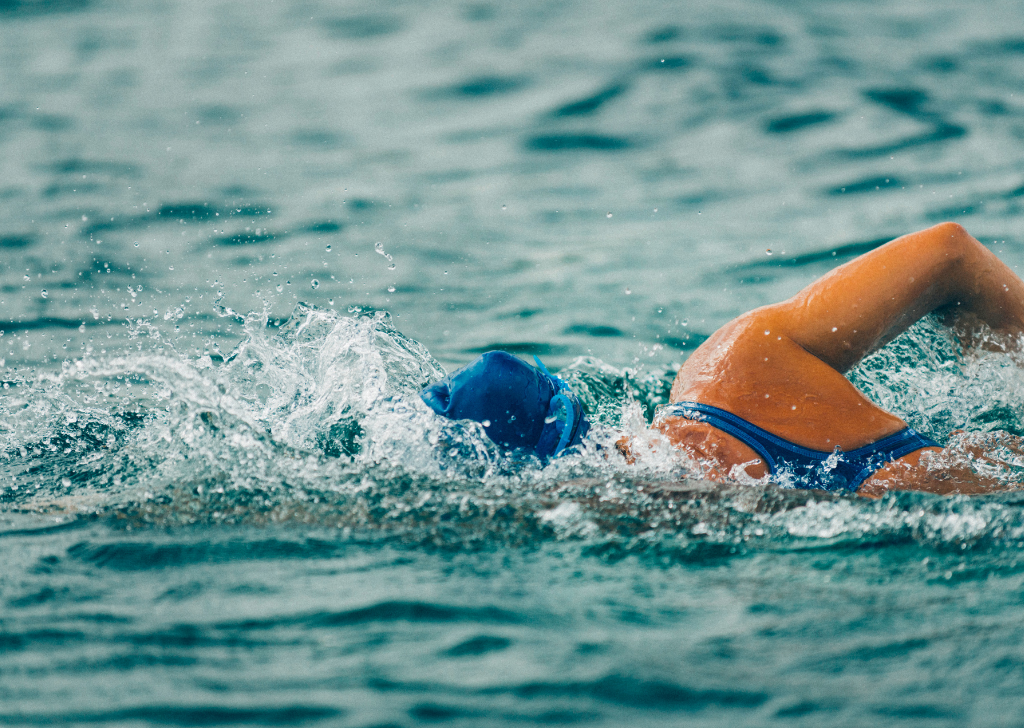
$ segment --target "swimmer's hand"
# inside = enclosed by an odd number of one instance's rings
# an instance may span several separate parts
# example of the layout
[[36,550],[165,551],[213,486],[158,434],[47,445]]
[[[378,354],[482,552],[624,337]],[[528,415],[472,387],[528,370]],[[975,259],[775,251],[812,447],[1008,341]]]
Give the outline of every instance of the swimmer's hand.
[[628,464],[635,464],[636,458],[632,451],[632,439],[628,436],[624,435],[620,439],[616,441],[615,447],[622,455]]

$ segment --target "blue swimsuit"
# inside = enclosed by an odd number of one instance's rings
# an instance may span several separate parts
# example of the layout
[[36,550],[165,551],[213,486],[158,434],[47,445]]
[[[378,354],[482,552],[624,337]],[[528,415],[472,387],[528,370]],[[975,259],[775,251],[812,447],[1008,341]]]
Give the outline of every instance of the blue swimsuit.
[[770,474],[781,476],[780,481],[798,488],[856,492],[861,484],[876,471],[892,461],[924,447],[942,447],[938,443],[921,435],[909,427],[866,446],[847,452],[837,447],[834,452],[824,452],[801,447],[774,435],[722,409],[695,402],[677,402],[659,409],[659,417],[673,416],[706,423],[735,437],[756,451],[768,466]]

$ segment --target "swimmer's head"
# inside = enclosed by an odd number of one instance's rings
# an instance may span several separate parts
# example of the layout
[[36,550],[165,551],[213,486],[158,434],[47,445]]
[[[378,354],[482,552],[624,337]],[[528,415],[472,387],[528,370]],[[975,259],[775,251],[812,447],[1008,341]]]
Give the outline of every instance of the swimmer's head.
[[465,367],[423,390],[421,396],[428,406],[440,415],[453,419],[466,419],[480,422],[491,440],[507,450],[525,449],[534,452],[543,460],[579,443],[590,427],[579,401],[564,382],[543,369],[536,368],[505,352],[493,351],[482,355]]

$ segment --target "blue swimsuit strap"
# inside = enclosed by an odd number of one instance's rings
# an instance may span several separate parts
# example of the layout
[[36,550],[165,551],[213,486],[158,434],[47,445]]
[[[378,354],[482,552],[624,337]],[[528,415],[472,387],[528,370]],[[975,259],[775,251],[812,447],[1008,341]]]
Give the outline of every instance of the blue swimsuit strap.
[[582,404],[579,399],[571,390],[566,382],[551,373],[536,354],[534,358],[537,366],[551,381],[556,393],[552,398],[550,402],[560,402],[566,409],[567,417],[553,455],[557,456],[575,441],[580,430],[584,417]]
[[[695,402],[677,402],[660,409],[659,416],[677,416],[706,423],[732,435],[752,448],[764,459],[773,474],[777,471],[779,464],[771,453],[770,448],[804,461],[822,462],[832,456],[832,452],[814,450],[797,445],[775,435],[731,413],[716,407]],[[892,461],[924,447],[942,447],[937,443],[908,427],[902,430],[863,447],[848,451],[842,451],[844,458],[851,463],[862,462],[863,466],[851,484],[851,490],[855,490],[868,477],[880,467],[880,463]]]

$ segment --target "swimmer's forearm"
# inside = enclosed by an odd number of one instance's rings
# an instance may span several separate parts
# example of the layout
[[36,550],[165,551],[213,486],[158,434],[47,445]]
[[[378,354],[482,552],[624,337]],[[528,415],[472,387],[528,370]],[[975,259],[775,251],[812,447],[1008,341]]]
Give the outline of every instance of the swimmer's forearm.
[[764,309],[763,315],[799,345],[839,371],[845,371],[867,354],[887,343],[924,315],[935,311],[972,316],[1004,334],[1024,332],[1024,283],[1007,266],[956,223],[944,223],[919,232],[903,236],[832,271],[784,303]]
[[965,468],[952,471],[946,471],[940,474],[934,473],[921,474],[921,478],[906,478],[893,481],[880,481],[870,480],[865,482],[858,491],[858,495],[877,498],[889,491],[902,490],[922,491],[940,495],[979,495],[1020,490],[1020,486],[1004,483],[992,478],[984,477]]

